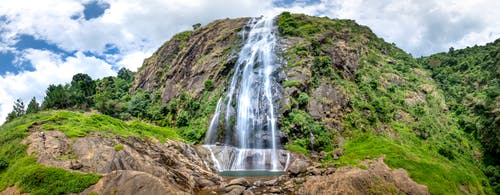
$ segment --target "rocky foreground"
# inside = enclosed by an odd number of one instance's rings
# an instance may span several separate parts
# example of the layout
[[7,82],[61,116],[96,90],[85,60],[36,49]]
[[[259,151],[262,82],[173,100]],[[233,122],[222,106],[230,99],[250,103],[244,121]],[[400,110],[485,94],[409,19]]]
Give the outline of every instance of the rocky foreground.
[[[286,174],[273,177],[239,178],[222,177],[218,175],[209,157],[208,151],[204,148],[176,141],[169,141],[162,143],[156,140],[145,140],[133,137],[126,138],[99,133],[93,133],[86,137],[71,139],[65,136],[61,131],[46,131],[44,140],[35,126],[30,136],[23,140],[23,144],[28,144],[27,153],[38,156],[38,163],[63,168],[67,170],[85,173],[95,173],[103,175],[99,182],[85,190],[80,194],[90,194],[95,192],[99,194],[375,194],[429,194],[427,187],[414,182],[403,169],[390,170],[381,158],[365,161],[360,164],[367,169],[347,167],[338,168],[333,164],[325,166],[299,155],[293,155],[292,161]],[[2,194],[20,194],[14,186],[2,192]]]

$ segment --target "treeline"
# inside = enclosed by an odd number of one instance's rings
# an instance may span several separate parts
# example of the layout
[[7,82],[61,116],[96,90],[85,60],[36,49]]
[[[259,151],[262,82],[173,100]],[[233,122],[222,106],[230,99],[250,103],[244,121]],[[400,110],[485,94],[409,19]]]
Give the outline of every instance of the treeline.
[[[81,73],[74,75],[71,82],[63,85],[61,84],[56,85],[52,84],[46,89],[45,97],[40,106],[34,96],[26,108],[21,99],[17,99],[14,104],[13,109],[7,116],[6,121],[8,122],[25,114],[35,113],[41,110],[60,109],[87,110],[94,109],[104,114],[125,120],[131,117],[147,118],[146,116],[150,115],[148,110],[153,104],[153,98],[151,94],[142,91],[138,91],[132,95],[128,92],[134,80],[135,73],[125,68],[119,70],[117,77],[111,76],[100,79],[94,80],[87,74]],[[159,97],[154,101],[158,102]]]

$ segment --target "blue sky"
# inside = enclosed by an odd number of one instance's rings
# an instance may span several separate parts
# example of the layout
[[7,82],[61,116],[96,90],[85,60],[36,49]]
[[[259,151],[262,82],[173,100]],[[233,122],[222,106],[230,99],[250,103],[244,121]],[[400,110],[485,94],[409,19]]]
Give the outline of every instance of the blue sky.
[[15,99],[20,98],[27,102],[34,96],[39,100],[43,99],[45,90],[49,84],[56,84],[69,82],[74,74],[81,72],[89,74],[93,79],[116,74],[119,68],[124,67],[135,70],[142,65],[142,61],[149,56],[165,41],[178,32],[191,29],[192,24],[199,23],[206,24],[216,19],[255,16],[266,14],[274,14],[284,11],[334,18],[353,19],[360,24],[368,26],[379,36],[395,44],[415,56],[428,55],[436,52],[447,51],[449,47],[460,48],[490,42],[500,37],[500,1],[492,0],[409,0],[405,1],[391,0],[372,1],[368,0],[273,0],[243,0],[237,1],[215,0],[150,0],[144,1],[122,0],[3,0],[0,6],[0,124],[3,122]]

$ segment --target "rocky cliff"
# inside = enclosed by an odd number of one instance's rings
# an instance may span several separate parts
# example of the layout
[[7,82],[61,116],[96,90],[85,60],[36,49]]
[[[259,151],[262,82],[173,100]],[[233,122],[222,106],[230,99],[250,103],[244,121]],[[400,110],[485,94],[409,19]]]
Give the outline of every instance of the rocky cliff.
[[[425,68],[410,55],[375,35],[369,28],[357,24],[353,21],[315,17],[284,12],[275,19],[279,38],[279,45],[276,49],[282,71],[275,76],[283,87],[284,95],[280,101],[279,129],[285,134],[284,147],[292,151],[317,157],[324,163],[338,161],[342,164],[357,165],[357,160],[384,155],[390,167],[407,169],[417,181],[426,184],[432,193],[459,193],[464,185],[473,193],[484,193],[481,180],[485,179],[478,170],[479,164],[477,142],[464,136],[459,129],[459,125],[451,118],[442,92]],[[145,61],[136,78],[133,90],[161,91],[164,104],[178,108],[166,112],[168,123],[174,126],[187,126],[186,131],[191,135],[199,135],[197,142],[201,142],[218,98],[222,96],[233,73],[234,65],[244,34],[246,19],[217,21],[194,31],[182,33],[167,42],[151,57]],[[448,175],[447,171],[453,172],[452,180],[444,179],[440,176],[426,177],[423,169],[415,168],[415,163],[427,167],[429,161],[439,162],[428,167],[429,171],[442,166],[454,168],[440,171],[437,175]],[[339,149],[346,149],[352,159],[338,157],[333,152]],[[460,180],[463,165],[467,166],[465,174],[474,179],[471,183]],[[194,113],[194,117],[184,121],[183,113]],[[442,186],[454,186],[445,190]],[[383,143],[380,147],[371,148]],[[424,156],[419,159],[413,156]],[[358,142],[364,144],[356,146]]]

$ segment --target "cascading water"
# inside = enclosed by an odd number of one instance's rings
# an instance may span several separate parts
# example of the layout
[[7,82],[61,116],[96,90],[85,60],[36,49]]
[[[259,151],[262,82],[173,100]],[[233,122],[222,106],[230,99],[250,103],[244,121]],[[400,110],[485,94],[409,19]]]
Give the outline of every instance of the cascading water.
[[218,101],[215,113],[212,119],[206,136],[205,145],[210,151],[215,164],[220,171],[256,170],[277,171],[282,171],[286,168],[288,153],[278,148],[280,146],[276,118],[277,109],[275,102],[281,94],[278,84],[274,76],[278,68],[275,55],[276,42],[274,21],[274,17],[263,16],[249,21],[247,30],[243,32],[244,44],[239,54],[235,69],[227,94]]

